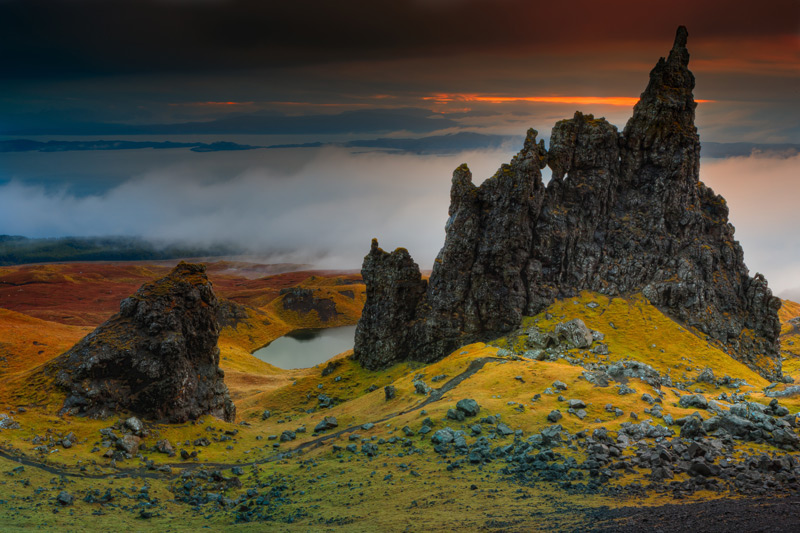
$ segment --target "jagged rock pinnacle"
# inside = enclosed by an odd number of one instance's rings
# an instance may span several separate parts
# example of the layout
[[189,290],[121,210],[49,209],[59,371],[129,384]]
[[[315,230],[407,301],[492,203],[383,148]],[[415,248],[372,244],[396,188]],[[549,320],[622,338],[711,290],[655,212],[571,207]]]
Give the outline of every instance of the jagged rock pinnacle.
[[[355,358],[369,369],[408,359],[427,362],[439,359],[465,343],[497,337],[519,326],[523,316],[536,314],[557,299],[588,290],[613,295],[640,292],[663,311],[727,346],[732,355],[770,379],[780,377],[778,299],[773,297],[763,276],[749,277],[738,242],[734,239],[725,201],[699,181],[699,139],[695,125],[694,76],[688,69],[687,29],[679,27],[668,59],[661,58],[650,73],[650,80],[622,134],[604,119],[578,113],[571,119],[558,122],[552,130],[550,151],[536,141],[536,131],[530,129],[521,152],[477,188],[465,164],[454,171],[445,243],[436,260],[427,287],[419,278],[419,271],[405,250],[377,253],[375,242],[363,265],[368,295],[356,340]],[[554,177],[545,188],[539,171],[547,163]]]
[[235,409],[223,380],[224,375],[219,366],[219,349],[217,345],[220,329],[217,319],[218,302],[205,271],[205,266],[181,262],[164,278],[144,285],[132,296],[122,301],[119,312],[50,364],[49,371],[54,372],[56,384],[69,392],[62,412],[99,417],[105,417],[120,411],[128,411],[144,417],[172,422],[182,422],[209,414],[227,421],[234,421]]

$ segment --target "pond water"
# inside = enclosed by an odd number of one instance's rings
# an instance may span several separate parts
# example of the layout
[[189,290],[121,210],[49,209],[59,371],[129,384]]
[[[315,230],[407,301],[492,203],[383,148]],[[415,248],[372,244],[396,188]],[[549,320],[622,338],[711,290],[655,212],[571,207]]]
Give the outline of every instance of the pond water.
[[356,326],[344,326],[332,328],[297,330],[275,340],[268,345],[253,352],[254,356],[264,361],[283,369],[307,368],[326,361],[335,355],[352,349],[354,345],[354,337]]

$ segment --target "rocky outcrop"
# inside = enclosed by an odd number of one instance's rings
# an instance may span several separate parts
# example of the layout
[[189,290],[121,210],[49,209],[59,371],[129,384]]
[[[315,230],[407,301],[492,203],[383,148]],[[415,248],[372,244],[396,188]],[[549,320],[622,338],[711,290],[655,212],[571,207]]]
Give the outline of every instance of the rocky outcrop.
[[227,421],[234,421],[235,409],[223,380],[224,374],[219,367],[219,349],[217,345],[220,329],[218,322],[219,304],[205,272],[205,266],[181,262],[165,278],[144,285],[132,296],[120,302],[120,312],[51,363],[48,370],[54,373],[56,384],[69,392],[62,411],[102,418],[120,411],[128,411],[143,417],[174,422],[182,422],[209,414]]
[[[377,240],[373,240],[369,254],[365,257],[362,274],[366,287],[367,301],[374,304],[365,306],[355,332],[355,346],[365,347],[369,345],[369,360],[361,359],[362,363],[369,368],[380,368],[408,358],[410,353],[418,347],[419,338],[424,332],[422,325],[414,322],[418,313],[416,307],[425,294],[426,283],[422,278],[418,266],[411,258],[407,250],[400,248],[389,254],[379,248]],[[417,352],[421,360],[425,360],[423,352]]]
[[[379,368],[401,360],[435,361],[464,343],[496,337],[518,327],[523,316],[537,314],[557,298],[573,296],[583,289],[611,295],[641,292],[665,313],[720,342],[731,355],[770,379],[780,377],[778,299],[773,297],[763,276],[750,277],[728,216],[725,200],[699,181],[699,139],[695,125],[694,78],[688,68],[687,31],[680,27],[668,58],[661,58],[650,74],[650,80],[622,134],[604,119],[578,113],[553,127],[549,151],[530,129],[520,154],[479,187],[474,185],[466,164],[454,170],[445,242],[426,285],[405,249],[388,254],[374,243],[363,265],[368,299],[356,334],[355,358],[368,368]],[[547,164],[553,177],[545,187],[540,171]]]
[[313,289],[294,287],[290,288],[281,289],[282,303],[283,309],[300,313],[305,314],[315,311],[322,322],[326,322],[334,318],[339,314],[336,308],[335,302],[329,298],[315,298]]

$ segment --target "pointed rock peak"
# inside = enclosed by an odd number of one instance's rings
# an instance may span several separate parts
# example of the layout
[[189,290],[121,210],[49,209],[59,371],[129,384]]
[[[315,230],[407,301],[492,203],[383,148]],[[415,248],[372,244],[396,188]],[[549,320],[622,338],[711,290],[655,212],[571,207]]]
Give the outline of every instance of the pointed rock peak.
[[[688,31],[684,26],[680,26],[677,31],[673,46],[666,61],[666,65],[672,70],[683,71],[688,72],[688,66],[690,55],[686,47],[688,35]],[[694,83],[694,79],[693,76],[691,80],[693,89]]]
[[452,178],[451,191],[451,209],[452,211],[452,206],[458,204],[462,198],[473,196],[477,188],[472,181],[472,173],[466,164],[462,164],[454,170]]
[[377,238],[373,238],[371,242],[370,251],[368,255],[364,258],[365,263],[369,261],[373,261],[394,260],[402,262],[407,261],[412,261],[410,254],[406,248],[399,247],[390,253],[382,249],[380,246]]
[[453,182],[459,181],[460,182],[472,182],[472,174],[467,164],[463,163],[453,171]]
[[547,150],[545,149],[544,140],[537,141],[538,131],[531,127],[527,132],[522,150],[512,159],[510,166],[523,169],[527,169],[532,165],[540,169],[544,168],[547,163]]
[[688,29],[682,25],[677,28],[675,40],[673,46],[673,50],[685,49],[687,41],[688,35]]
[[533,128],[529,128],[526,133],[526,138],[524,144],[523,150],[528,150],[532,149],[536,146],[537,142],[538,131]]
[[371,242],[370,252],[371,254],[376,253],[384,251],[380,248],[379,243],[377,238],[373,238]]
[[659,106],[667,105],[671,107],[690,108],[693,113],[695,105],[692,93],[695,83],[694,75],[689,71],[688,66],[690,56],[686,46],[688,32],[684,26],[678,28],[674,44],[667,60],[661,58],[650,74],[650,81],[637,106],[637,110],[643,105],[650,106],[654,105]]

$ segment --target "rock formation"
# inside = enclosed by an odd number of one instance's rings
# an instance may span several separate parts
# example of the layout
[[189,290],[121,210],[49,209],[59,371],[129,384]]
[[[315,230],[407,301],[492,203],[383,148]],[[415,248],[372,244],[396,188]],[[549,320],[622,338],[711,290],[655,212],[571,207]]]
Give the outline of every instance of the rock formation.
[[[425,362],[437,360],[464,343],[489,339],[517,328],[523,316],[536,314],[554,301],[586,289],[612,295],[640,292],[663,311],[723,344],[731,355],[769,378],[781,376],[777,338],[781,327],[776,313],[780,305],[761,274],[750,277],[728,216],[725,200],[699,181],[700,142],[695,125],[694,77],[688,69],[687,30],[680,26],[668,59],[661,58],[650,74],[650,80],[622,134],[604,119],[578,113],[554,126],[549,150],[536,140],[537,132],[530,129],[521,152],[477,188],[466,165],[458,166],[453,175],[445,243],[436,260],[428,283],[421,279],[419,269],[403,248],[388,255],[374,241],[361,271],[367,286],[367,302],[356,332],[355,356],[366,368],[378,368],[409,359]],[[547,164],[552,170],[552,180],[545,187],[540,170]]]
[[181,262],[165,278],[144,285],[132,296],[120,302],[120,311],[51,364],[49,369],[54,372],[56,384],[69,392],[62,411],[103,418],[123,409],[144,417],[173,422],[181,422],[209,414],[227,421],[234,421],[235,409],[223,380],[224,374],[219,367],[219,349],[217,345],[220,329],[218,322],[219,304],[205,272],[205,266]]

